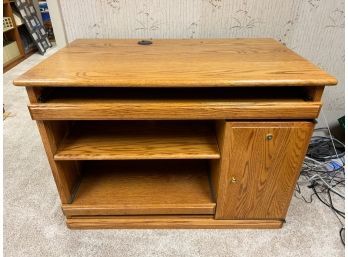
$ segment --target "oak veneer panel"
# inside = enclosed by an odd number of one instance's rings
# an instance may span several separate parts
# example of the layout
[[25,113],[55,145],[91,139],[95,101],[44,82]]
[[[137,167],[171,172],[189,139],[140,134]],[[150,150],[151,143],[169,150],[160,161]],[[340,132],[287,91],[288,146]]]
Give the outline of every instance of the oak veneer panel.
[[[79,165],[76,161],[68,162],[56,162],[53,157],[59,143],[65,135],[69,128],[69,122],[59,122],[61,123],[46,121],[37,121],[38,128],[46,153],[52,172],[58,191],[62,203],[70,203],[77,185],[80,178]],[[40,88],[26,88],[27,90],[28,96],[31,103],[37,103],[40,92]]]
[[[222,158],[223,159],[215,160],[210,160],[210,176],[213,194],[214,198],[217,202],[218,196],[218,194],[220,190],[220,183],[221,173],[226,172],[226,170],[222,170],[226,167],[222,166],[229,162],[228,161],[226,153],[231,149],[227,148],[231,146],[229,142],[225,142],[227,133],[226,132],[225,126],[226,122],[223,120],[219,120],[221,121],[215,121],[216,134],[217,142],[219,147],[220,153],[220,158]],[[227,165],[226,168],[228,168]]]
[[29,99],[30,103],[39,103],[38,99],[41,93],[41,88],[37,87],[26,87],[27,94]]
[[56,151],[58,142],[63,138],[65,134],[68,129],[66,122],[60,123],[54,123],[47,121],[37,121],[37,124],[46,153],[52,172],[59,194],[62,203],[70,203],[72,199],[77,183],[80,178],[80,172],[78,163],[74,161],[70,162],[56,162],[54,159],[54,152]]
[[75,198],[72,204],[63,204],[64,213],[68,216],[77,215],[128,215],[151,214],[215,214],[215,203],[212,199],[208,175],[208,164],[204,161],[180,160],[182,161],[120,161],[116,162],[106,161],[86,162],[83,171],[83,177]]
[[212,215],[175,215],[177,216],[169,215],[156,215],[154,216],[91,216],[89,217],[85,216],[69,218],[67,220],[68,227],[72,229],[96,229],[100,228],[107,229],[117,228],[128,229],[136,228],[159,229],[166,229],[170,228],[177,229],[205,229],[209,228],[222,229],[231,229],[229,228],[246,229],[250,228],[257,229],[277,229],[282,227],[284,221],[278,220],[215,220]]
[[319,86],[315,87],[308,87],[306,88],[309,99],[313,100],[314,101],[321,101],[322,96],[324,92],[324,86]]
[[147,119],[151,120],[170,119],[245,119],[312,119],[317,118],[321,107],[321,102],[308,102],[297,100],[282,101],[268,100],[256,100],[233,101],[214,99],[216,100],[172,100],[164,101],[155,99],[145,101],[127,100],[91,102],[87,100],[67,103],[63,101],[56,103],[31,104],[29,108],[31,115],[34,120],[99,120],[107,119],[114,120],[128,120]]
[[[216,219],[285,219],[286,214],[308,145],[313,129],[313,122],[227,122],[224,125],[224,145],[221,146],[221,167],[219,179],[219,189],[217,202]],[[267,140],[268,135],[272,135],[272,140]]]
[[25,73],[14,81],[14,85],[27,86],[71,86],[126,87],[208,87],[215,86],[219,87],[242,86],[265,86],[328,85],[337,84],[337,80],[273,39],[230,39],[210,40],[206,39],[196,40],[154,40],[152,45],[146,46],[138,45],[136,39],[124,40],[98,40],[80,39],[73,42]]
[[54,156],[54,160],[109,160],[164,159],[218,159],[220,156],[214,131],[209,123],[200,122],[196,123],[186,122],[152,122],[148,121],[136,122],[98,122],[79,122],[72,128],[70,133],[62,140]]

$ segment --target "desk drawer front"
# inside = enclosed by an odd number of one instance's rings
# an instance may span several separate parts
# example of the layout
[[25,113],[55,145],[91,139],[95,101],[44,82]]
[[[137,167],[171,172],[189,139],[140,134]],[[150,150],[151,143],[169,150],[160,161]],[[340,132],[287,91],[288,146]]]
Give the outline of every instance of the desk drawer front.
[[29,89],[28,92],[37,92],[31,98],[31,103],[29,107],[32,118],[36,120],[105,120],[168,119],[294,119],[313,119],[317,117],[321,106],[320,97],[313,97],[314,89],[308,90],[304,87],[287,87],[283,88],[271,87],[261,87],[259,88],[207,88],[191,89],[187,88],[167,89],[159,88],[155,89],[103,88],[55,88]]
[[171,119],[202,119],[291,119],[315,119],[318,115],[321,105],[320,103],[289,104],[275,103],[264,103],[260,104],[250,103],[199,103],[150,103],[146,104],[136,103],[113,103],[107,104],[103,103],[99,103],[91,105],[87,104],[69,104],[65,105],[49,104],[31,104],[29,108],[31,115],[34,120],[131,120],[146,119],[150,120]]

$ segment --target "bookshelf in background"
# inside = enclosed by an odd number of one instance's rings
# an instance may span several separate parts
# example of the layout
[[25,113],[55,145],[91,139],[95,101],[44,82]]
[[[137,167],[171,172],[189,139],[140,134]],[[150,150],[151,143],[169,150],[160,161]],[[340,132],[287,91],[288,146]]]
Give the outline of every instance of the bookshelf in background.
[[3,60],[3,71],[6,72],[7,71],[37,51],[37,49],[34,44],[24,24],[21,16],[13,2],[8,0],[3,0],[3,28],[4,26],[3,35],[3,50],[4,55]]

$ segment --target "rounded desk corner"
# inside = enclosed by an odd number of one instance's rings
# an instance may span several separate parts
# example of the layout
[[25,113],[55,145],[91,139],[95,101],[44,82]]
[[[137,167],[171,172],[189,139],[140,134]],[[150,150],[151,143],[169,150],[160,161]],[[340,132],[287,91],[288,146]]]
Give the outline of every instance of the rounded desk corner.
[[330,81],[329,80],[328,85],[334,86],[338,84],[338,80],[336,78],[332,77]]
[[24,80],[20,77],[17,78],[12,81],[12,82],[14,86],[29,86],[31,85],[27,82],[29,81]]

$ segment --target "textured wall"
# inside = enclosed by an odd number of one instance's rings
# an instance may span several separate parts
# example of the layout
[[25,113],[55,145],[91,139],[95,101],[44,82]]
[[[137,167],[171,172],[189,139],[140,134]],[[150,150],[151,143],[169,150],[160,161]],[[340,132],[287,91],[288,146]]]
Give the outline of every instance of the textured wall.
[[[324,97],[325,104],[323,110],[331,124],[344,113],[344,0],[204,0],[87,0],[60,0],[61,7],[67,38],[69,42],[77,38],[224,38],[247,37],[272,37],[278,39],[292,49],[338,78],[339,86],[326,89]],[[323,114],[318,121],[323,125]]]

